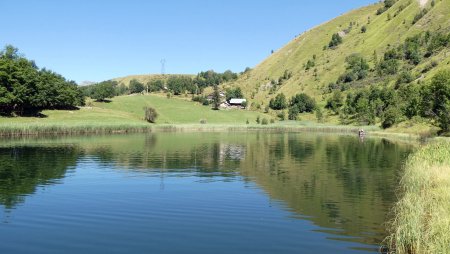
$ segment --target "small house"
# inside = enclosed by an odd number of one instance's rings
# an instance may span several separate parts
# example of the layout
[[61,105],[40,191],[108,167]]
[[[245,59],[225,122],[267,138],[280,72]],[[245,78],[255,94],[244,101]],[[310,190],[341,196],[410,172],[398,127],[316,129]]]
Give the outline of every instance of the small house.
[[245,99],[230,99],[229,102],[230,105],[233,106],[241,106],[241,107],[248,101]]

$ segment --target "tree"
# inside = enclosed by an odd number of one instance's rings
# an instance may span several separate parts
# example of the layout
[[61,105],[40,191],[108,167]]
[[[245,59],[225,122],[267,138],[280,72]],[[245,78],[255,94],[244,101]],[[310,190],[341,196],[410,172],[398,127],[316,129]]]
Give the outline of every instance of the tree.
[[290,105],[291,107],[295,107],[297,108],[299,113],[307,112],[311,112],[315,110],[316,104],[315,100],[306,94],[305,93],[301,93],[296,95],[291,98]]
[[96,100],[99,101],[104,101],[108,98],[113,98],[115,95],[115,87],[118,83],[114,81],[104,81],[95,85],[94,86],[92,90],[91,98]]
[[357,54],[352,54],[346,58],[346,64],[347,62],[346,71],[343,75],[341,75],[338,81],[346,83],[355,81],[363,79],[366,77],[369,69],[369,66],[367,62],[361,55]]
[[145,117],[144,117],[147,122],[154,123],[156,122],[156,118],[158,117],[158,114],[154,108],[150,107],[144,107]]
[[237,99],[245,98],[244,97],[242,91],[240,87],[236,87],[238,88],[232,88],[226,89],[226,99],[227,101],[234,98]]
[[281,110],[287,108],[287,103],[286,96],[282,93],[278,94],[277,94],[275,98],[270,100],[269,105],[270,108],[274,110]]
[[449,69],[444,71],[441,71],[434,76],[430,85],[428,93],[428,98],[432,99],[431,104],[431,110],[442,131],[446,132],[450,131],[450,73]]
[[60,75],[45,69],[40,69],[36,66],[35,62],[27,59],[18,53],[18,49],[8,44],[0,53],[0,114],[7,114],[5,115],[17,114],[21,115],[26,114],[35,114],[44,109],[57,109],[70,108],[84,104],[84,95],[75,82],[67,80]]
[[220,104],[221,103],[220,98],[220,94],[218,85],[216,85],[214,86],[213,99],[212,97],[213,105],[213,110],[219,110]]
[[140,93],[144,91],[145,89],[144,84],[135,79],[134,79],[130,81],[129,87],[130,93]]
[[334,91],[332,97],[330,97],[327,101],[326,108],[331,110],[336,113],[338,113],[340,108],[343,106],[343,100],[342,93],[339,91]]

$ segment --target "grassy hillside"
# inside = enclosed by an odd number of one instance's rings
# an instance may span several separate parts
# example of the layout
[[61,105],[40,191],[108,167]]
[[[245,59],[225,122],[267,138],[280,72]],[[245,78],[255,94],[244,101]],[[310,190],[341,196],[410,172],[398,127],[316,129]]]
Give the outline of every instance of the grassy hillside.
[[143,107],[148,106],[154,107],[158,113],[157,124],[199,124],[203,118],[207,124],[245,125],[247,120],[254,124],[257,116],[269,118],[264,114],[252,111],[228,110],[214,111],[209,107],[194,103],[182,98],[173,98],[169,99],[160,95],[131,95],[115,97],[110,103],[98,102],[92,102],[89,107],[84,107],[79,110],[46,110],[42,112],[44,117],[0,117],[0,134],[4,133],[19,132],[23,133],[46,132],[81,132],[90,130],[99,132],[129,129],[137,129],[148,128],[153,126],[143,120],[144,114]]
[[144,84],[145,84],[152,81],[158,80],[167,81],[170,77],[174,77],[186,76],[193,77],[196,75],[174,74],[164,74],[166,75],[158,74],[151,74],[147,75],[131,75],[124,77],[114,78],[113,80],[118,82],[118,85],[123,84],[127,86],[129,85],[130,81],[134,79]]
[[[352,11],[302,34],[297,37],[257,66],[249,73],[240,77],[237,81],[227,85],[241,87],[246,95],[256,104],[267,105],[269,100],[279,93],[290,95],[300,92],[304,92],[318,100],[319,104],[324,105],[326,99],[329,95],[323,92],[330,82],[335,82],[340,75],[344,73],[346,64],[344,59],[351,54],[358,53],[368,60],[371,70],[375,67],[376,59],[381,59],[389,45],[394,46],[404,42],[406,38],[428,30],[450,32],[450,0],[436,0],[431,8],[431,0],[421,2],[426,2],[425,6],[421,6],[417,0],[399,0],[390,8],[381,15],[376,14],[378,9],[382,7],[384,3],[379,3]],[[424,60],[412,69],[413,73],[421,74],[424,68],[434,62],[439,63],[421,77],[421,79],[427,80],[440,69],[450,68],[450,49],[447,48],[438,54]],[[282,83],[276,92],[271,94],[270,90],[272,80],[278,80],[285,71],[292,72],[292,77]],[[324,49],[334,33],[339,33],[343,38],[343,43],[334,49]],[[423,7],[431,10],[426,15],[416,23],[412,24],[414,17],[420,12]],[[305,71],[305,64],[315,56],[315,66]],[[364,34],[361,30],[364,25],[366,29]]]

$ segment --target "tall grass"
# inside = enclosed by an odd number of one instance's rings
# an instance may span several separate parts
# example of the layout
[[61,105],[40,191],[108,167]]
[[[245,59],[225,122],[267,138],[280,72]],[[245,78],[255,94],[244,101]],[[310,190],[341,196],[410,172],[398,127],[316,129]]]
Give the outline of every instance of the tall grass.
[[394,208],[394,218],[390,224],[390,235],[386,241],[391,250],[398,254],[435,254],[450,253],[450,142],[443,141],[430,144],[422,148],[413,154],[407,161],[402,179],[400,185],[400,190],[403,195]]
[[78,124],[74,125],[66,124],[39,124],[22,123],[18,124],[4,124],[0,125],[0,137],[28,136],[45,135],[55,135],[98,134],[125,133],[132,132],[147,132],[152,130],[151,125],[147,124]]

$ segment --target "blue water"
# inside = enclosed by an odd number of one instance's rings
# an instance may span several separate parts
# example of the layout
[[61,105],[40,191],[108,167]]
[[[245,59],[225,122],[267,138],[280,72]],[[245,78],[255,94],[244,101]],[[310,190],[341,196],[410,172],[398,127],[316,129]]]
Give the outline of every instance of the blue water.
[[[313,136],[309,138],[292,134],[195,134],[179,134],[161,133],[151,137],[144,135],[26,140],[6,142],[0,150],[0,253],[366,253],[375,252],[385,234],[383,225],[388,210],[394,201],[393,192],[377,187],[365,187],[375,178],[388,183],[396,181],[397,168],[410,150],[407,146],[372,139],[363,144],[352,137]],[[353,157],[347,146],[369,147],[367,157],[355,154],[353,159],[335,159],[336,154]],[[346,151],[337,154],[323,146],[324,142],[337,145]],[[326,186],[333,187],[335,191],[326,190]],[[367,165],[367,169],[361,169],[360,165]],[[331,171],[333,165],[340,168]]]

